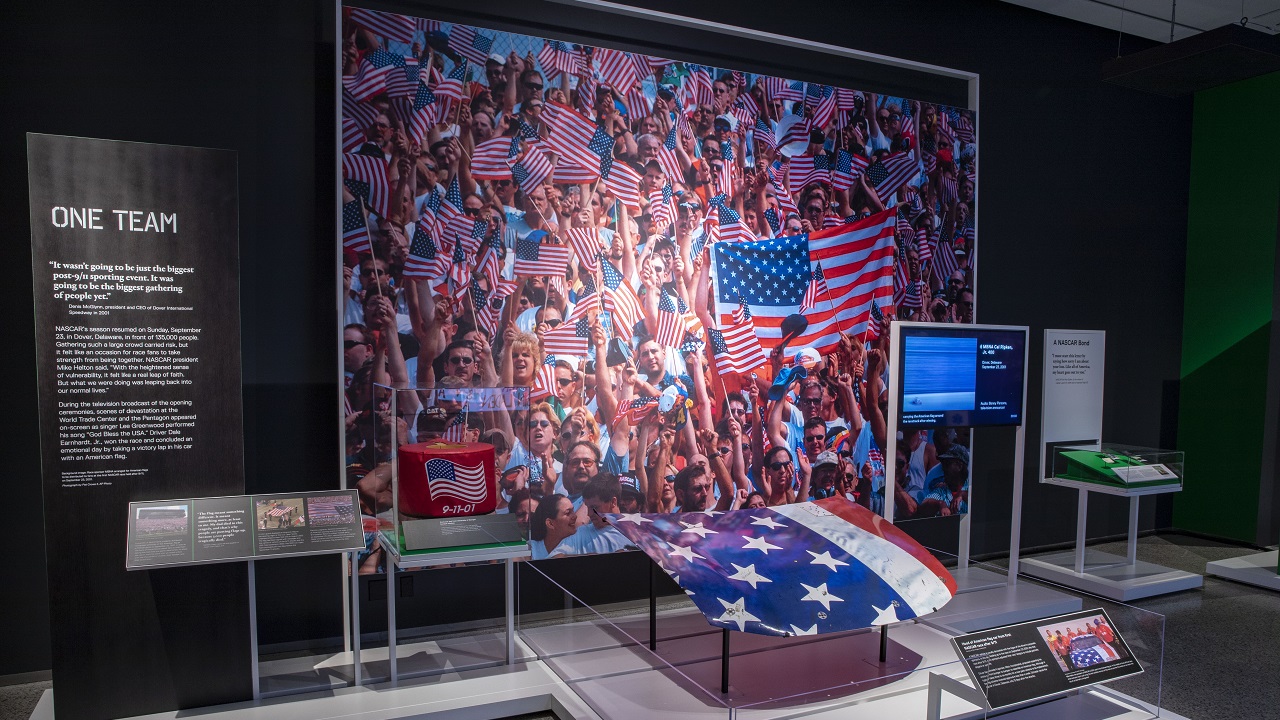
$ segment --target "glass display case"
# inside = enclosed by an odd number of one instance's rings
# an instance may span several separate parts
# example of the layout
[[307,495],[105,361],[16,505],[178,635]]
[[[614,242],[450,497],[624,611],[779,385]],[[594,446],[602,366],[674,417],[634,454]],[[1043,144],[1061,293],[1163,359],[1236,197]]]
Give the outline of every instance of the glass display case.
[[1104,486],[1127,489],[1181,487],[1184,468],[1184,452],[1175,450],[1168,450],[1110,443],[1098,445],[1059,446],[1055,448],[1052,466],[1052,475],[1055,479],[1099,484]]

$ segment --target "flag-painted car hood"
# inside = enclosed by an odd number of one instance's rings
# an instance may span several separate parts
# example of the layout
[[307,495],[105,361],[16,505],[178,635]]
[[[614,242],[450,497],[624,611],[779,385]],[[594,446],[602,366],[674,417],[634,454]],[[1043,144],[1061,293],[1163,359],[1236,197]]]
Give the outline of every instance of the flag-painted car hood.
[[659,514],[610,514],[608,521],[643,550],[683,588],[712,625],[759,634],[784,636],[830,633],[881,625],[922,616],[939,610],[956,592],[956,584],[948,572],[925,548],[889,522],[845,498],[828,499],[761,509]]

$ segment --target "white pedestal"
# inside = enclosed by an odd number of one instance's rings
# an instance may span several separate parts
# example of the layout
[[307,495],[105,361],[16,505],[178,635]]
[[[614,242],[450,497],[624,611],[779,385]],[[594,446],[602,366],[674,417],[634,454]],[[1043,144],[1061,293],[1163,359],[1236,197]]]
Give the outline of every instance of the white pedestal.
[[1021,571],[1028,575],[1093,594],[1119,601],[1128,601],[1202,587],[1203,576],[1141,561],[1130,562],[1127,557],[1090,550],[1085,553],[1084,572],[1076,572],[1076,556],[1075,552],[1063,552],[1026,558],[1021,561]]
[[1277,573],[1277,566],[1279,551],[1274,551],[1210,562],[1206,564],[1205,573],[1226,579],[1272,590],[1280,591],[1280,577]]

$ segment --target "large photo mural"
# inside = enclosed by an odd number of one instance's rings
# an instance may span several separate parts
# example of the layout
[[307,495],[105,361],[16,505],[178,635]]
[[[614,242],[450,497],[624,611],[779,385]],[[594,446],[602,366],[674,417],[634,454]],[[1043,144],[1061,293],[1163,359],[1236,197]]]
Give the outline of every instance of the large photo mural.
[[[597,47],[348,7],[343,10],[341,106],[344,404],[348,484],[359,490],[369,543],[360,572],[378,572],[385,562],[376,530],[391,523],[390,466],[397,447],[438,439],[494,445],[495,512],[516,514],[537,558],[619,550],[629,545],[603,515],[760,508],[840,496],[881,513],[886,463],[896,462],[895,520],[968,512],[968,430],[886,427],[888,343],[894,320],[973,323],[976,235],[976,116],[967,109]],[[467,398],[482,388],[524,388],[522,405],[481,408]],[[440,470],[447,482],[483,484],[475,468],[459,465]],[[382,386],[403,388],[393,406]]]

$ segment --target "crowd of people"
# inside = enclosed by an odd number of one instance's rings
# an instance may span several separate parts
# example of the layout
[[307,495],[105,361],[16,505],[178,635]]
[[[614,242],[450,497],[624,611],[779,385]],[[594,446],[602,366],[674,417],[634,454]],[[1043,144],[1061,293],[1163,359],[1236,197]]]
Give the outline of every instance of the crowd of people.
[[[972,323],[975,235],[976,128],[970,110],[473,28],[348,8],[343,23],[343,192],[345,421],[348,474],[370,519],[390,509],[390,458],[398,445],[438,438],[493,443],[501,492],[498,511],[514,513],[529,532],[535,557],[609,551],[622,547],[600,517],[611,512],[669,512],[769,506],[841,494],[877,512],[883,508],[886,457],[898,463],[894,502],[897,519],[967,513],[968,435],[963,428],[900,433],[886,426],[888,343],[894,319]],[[746,243],[821,233],[882,215],[893,219],[893,284],[861,317],[845,317],[838,340],[822,347],[796,347],[762,334],[758,362],[727,372],[719,361],[730,331],[717,311],[711,253],[716,243]],[[527,387],[526,403],[476,409],[475,388]],[[361,570],[374,571],[380,556],[372,547]]]

